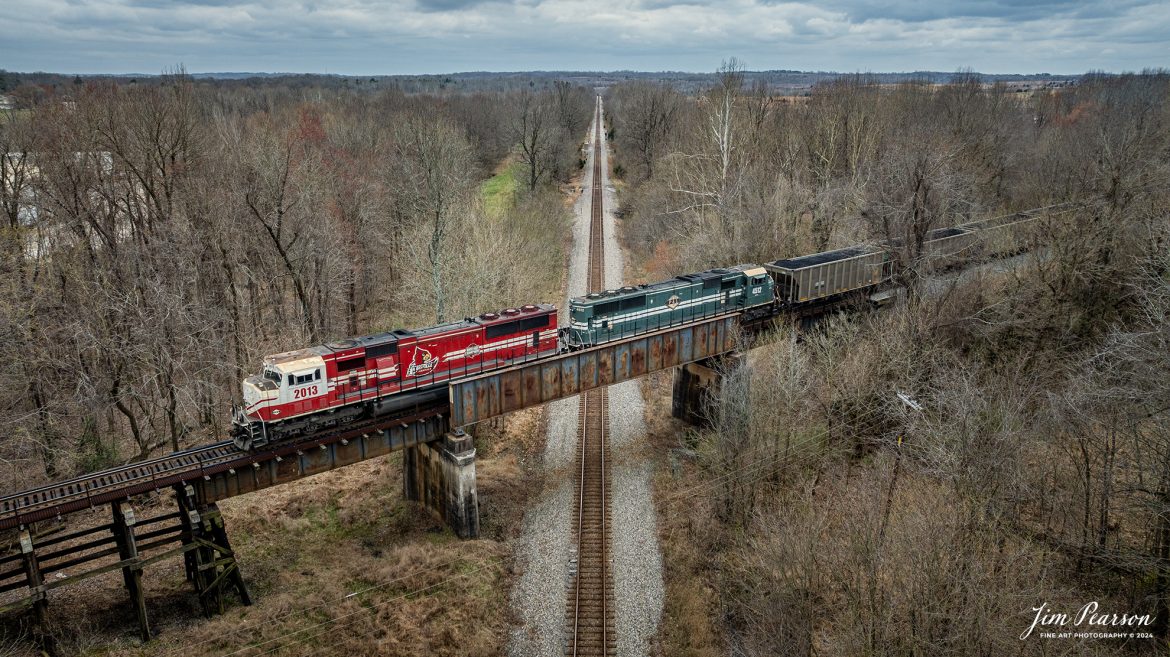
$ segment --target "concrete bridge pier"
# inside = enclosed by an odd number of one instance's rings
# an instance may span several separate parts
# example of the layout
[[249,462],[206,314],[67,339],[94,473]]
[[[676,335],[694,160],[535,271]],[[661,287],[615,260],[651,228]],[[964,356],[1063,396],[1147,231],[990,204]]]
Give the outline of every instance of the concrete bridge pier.
[[442,439],[409,447],[404,452],[403,465],[404,495],[406,499],[423,504],[445,521],[461,539],[477,538],[479,534],[479,520],[475,470],[475,450],[473,438],[459,429],[444,435]]
[[742,367],[746,361],[746,356],[738,351],[724,354],[682,365],[676,370],[672,398],[672,416],[693,425],[707,427],[711,426],[722,381],[723,373],[730,369]]

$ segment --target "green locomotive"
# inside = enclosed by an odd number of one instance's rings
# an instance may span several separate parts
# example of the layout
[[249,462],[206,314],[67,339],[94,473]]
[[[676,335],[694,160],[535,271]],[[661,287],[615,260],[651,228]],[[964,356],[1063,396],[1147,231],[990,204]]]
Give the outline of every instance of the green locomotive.
[[[897,239],[769,262],[763,265],[745,264],[679,276],[666,281],[593,293],[570,300],[569,327],[561,330],[569,349],[578,349],[726,313],[743,312],[747,320],[789,309],[799,309],[834,303],[848,297],[868,298],[869,302],[880,306],[892,298],[889,288],[896,266],[896,251],[903,243]],[[1018,252],[1027,249],[1031,239],[1026,225],[1034,216],[1013,215],[1003,218],[931,230],[924,237],[921,254],[932,269],[943,269],[987,255]]]
[[666,281],[599,292],[571,299],[567,340],[572,348],[581,348],[725,313],[742,311],[772,304],[774,299],[774,285],[766,270],[758,265],[739,265],[731,268],[719,268],[693,274],[681,275]]

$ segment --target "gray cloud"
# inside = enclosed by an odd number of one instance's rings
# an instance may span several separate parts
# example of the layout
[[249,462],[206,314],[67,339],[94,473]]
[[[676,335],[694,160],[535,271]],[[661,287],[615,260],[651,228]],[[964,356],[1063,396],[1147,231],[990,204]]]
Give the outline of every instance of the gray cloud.
[[493,0],[416,0],[416,6],[423,11],[433,12],[459,10],[471,8]]
[[9,69],[96,72],[156,72],[182,62],[190,71],[261,70],[366,74],[440,72],[462,70],[587,69],[711,70],[725,57],[736,54],[751,67],[820,70],[953,70],[964,66],[987,72],[1079,72],[1093,68],[1121,70],[1170,65],[1170,7],[1165,2],[1044,0],[1033,5],[1002,0],[896,0],[880,3],[858,0],[829,0],[815,3],[768,0],[714,0],[710,1],[632,0],[622,3],[575,0],[8,0],[0,5],[0,67]]
[[1118,16],[1141,3],[1136,0],[1118,0],[1114,2],[1086,2],[1082,0],[1041,0],[1022,2],[1015,0],[897,0],[890,2],[873,2],[869,0],[831,0],[821,4],[843,12],[852,19],[858,21],[886,19],[915,23],[949,19],[991,18],[1007,21],[1033,21],[1066,17],[1083,18],[1105,18]]

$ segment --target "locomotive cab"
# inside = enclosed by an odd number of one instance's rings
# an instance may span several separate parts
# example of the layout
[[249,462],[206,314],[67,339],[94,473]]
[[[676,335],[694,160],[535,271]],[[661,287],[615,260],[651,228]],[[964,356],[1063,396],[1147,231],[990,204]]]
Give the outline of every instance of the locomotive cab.
[[313,408],[318,400],[326,395],[327,387],[324,359],[311,348],[271,356],[265,359],[261,375],[246,377],[242,386],[245,414],[265,422],[280,421],[282,417]]

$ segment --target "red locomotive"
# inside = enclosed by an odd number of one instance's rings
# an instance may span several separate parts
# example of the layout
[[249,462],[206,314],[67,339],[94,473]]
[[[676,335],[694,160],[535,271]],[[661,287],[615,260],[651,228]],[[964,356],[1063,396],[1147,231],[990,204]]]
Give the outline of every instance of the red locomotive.
[[507,366],[515,362],[558,352],[556,306],[544,304],[511,308],[425,329],[389,331],[265,357],[261,375],[247,377],[242,384],[244,408],[233,408],[233,440],[244,451],[269,443],[370,417],[389,413],[428,400],[401,392],[427,392],[436,399],[445,395],[447,381]]

